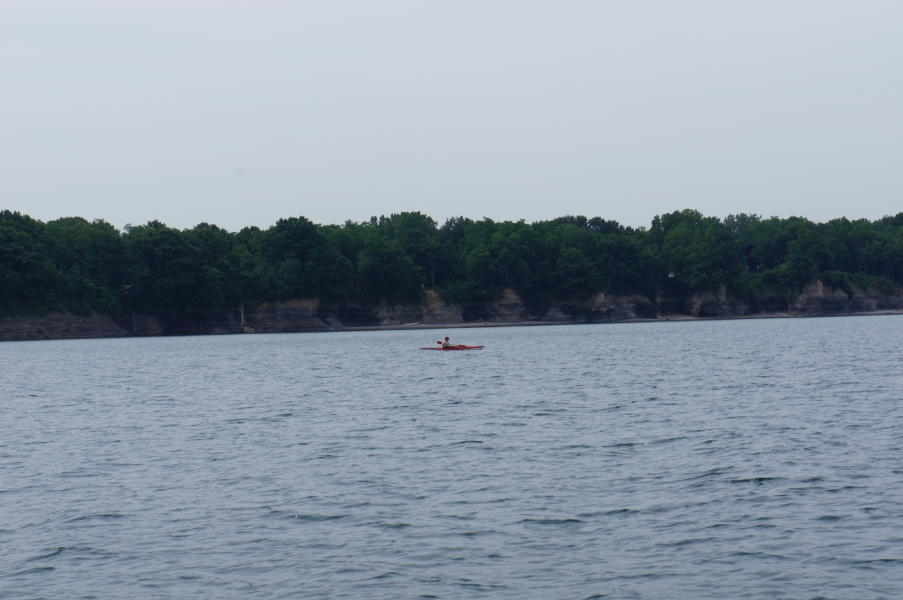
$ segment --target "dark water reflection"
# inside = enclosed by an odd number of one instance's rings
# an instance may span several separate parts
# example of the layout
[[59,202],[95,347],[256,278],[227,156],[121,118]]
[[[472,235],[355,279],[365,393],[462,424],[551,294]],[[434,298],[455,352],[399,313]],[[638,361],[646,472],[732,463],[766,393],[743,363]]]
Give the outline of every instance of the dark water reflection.
[[455,330],[456,341],[487,345],[484,351],[448,353],[417,351],[437,339],[437,331],[0,343],[0,415],[0,597],[475,598],[894,598],[903,596],[903,378],[901,370],[902,317],[851,318]]

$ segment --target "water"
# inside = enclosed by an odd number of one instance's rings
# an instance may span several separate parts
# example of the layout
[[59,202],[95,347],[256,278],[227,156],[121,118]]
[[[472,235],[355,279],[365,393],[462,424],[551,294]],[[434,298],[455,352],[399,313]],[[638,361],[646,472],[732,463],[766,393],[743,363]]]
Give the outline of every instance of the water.
[[453,330],[453,342],[486,344],[482,352],[420,352],[444,331],[407,331],[0,343],[0,598],[187,598],[893,598],[903,596],[903,377],[900,370],[903,317],[857,317]]

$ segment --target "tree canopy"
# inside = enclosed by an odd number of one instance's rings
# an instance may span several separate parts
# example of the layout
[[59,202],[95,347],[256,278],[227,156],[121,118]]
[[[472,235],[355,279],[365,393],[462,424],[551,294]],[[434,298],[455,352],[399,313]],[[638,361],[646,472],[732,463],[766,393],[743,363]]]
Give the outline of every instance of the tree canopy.
[[903,284],[903,213],[873,221],[841,218],[818,224],[801,217],[763,218],[754,214],[728,215],[724,220],[687,209],[655,216],[649,228],[634,229],[600,217],[570,216],[532,223],[453,217],[441,225],[421,212],[408,212],[337,225],[318,225],[301,216],[282,219],[266,230],[251,226],[234,233],[206,223],[182,231],[155,221],[118,230],[105,221],[68,217],[45,223],[9,210],[0,212],[0,315],[28,315],[55,311],[115,313],[132,309],[175,314],[195,310],[222,310],[276,300],[317,296],[325,305],[420,302],[425,289],[435,289],[451,303],[488,302],[504,288],[512,288],[526,298],[543,301],[586,298],[596,293],[645,295],[651,299],[724,288],[753,305],[765,292],[793,295],[814,278],[852,294],[855,288],[896,289]]

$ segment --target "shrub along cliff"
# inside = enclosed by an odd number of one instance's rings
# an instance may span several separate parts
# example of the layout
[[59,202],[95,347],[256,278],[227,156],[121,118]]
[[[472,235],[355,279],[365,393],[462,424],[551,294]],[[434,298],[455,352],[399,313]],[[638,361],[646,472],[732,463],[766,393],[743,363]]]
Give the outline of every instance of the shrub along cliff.
[[[62,313],[89,318],[105,315],[137,334],[139,320],[151,314],[161,326],[153,331],[183,331],[177,324],[221,314],[235,315],[237,325],[246,325],[245,319],[301,298],[316,298],[317,315],[368,314],[375,320],[406,306],[396,319],[422,315],[410,307],[434,305],[439,296],[467,320],[505,320],[514,297],[524,307],[511,314],[541,318],[615,314],[649,316],[685,314],[719,316],[767,312],[819,313],[825,305],[847,307],[839,312],[896,306],[893,302],[864,302],[861,298],[897,298],[903,282],[903,213],[874,221],[838,219],[819,224],[800,217],[781,219],[742,214],[720,219],[687,210],[656,216],[648,228],[633,229],[601,218],[567,217],[532,223],[452,218],[441,225],[417,211],[338,225],[317,225],[302,217],[284,218],[265,230],[253,226],[234,233],[206,223],[182,231],[155,221],[118,230],[107,222],[70,217],[44,223],[16,212],[0,211],[0,317],[20,318]],[[816,287],[824,300],[814,303]]]

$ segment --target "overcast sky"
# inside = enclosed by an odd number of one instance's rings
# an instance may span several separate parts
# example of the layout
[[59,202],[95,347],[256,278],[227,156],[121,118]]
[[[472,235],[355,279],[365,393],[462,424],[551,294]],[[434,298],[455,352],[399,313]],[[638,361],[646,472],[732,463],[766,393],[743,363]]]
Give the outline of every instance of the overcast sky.
[[281,217],[303,215],[322,224],[366,220],[372,215],[419,210],[441,222],[453,215],[532,221],[570,214],[601,216],[635,226],[647,225],[655,214],[690,207],[720,217],[736,211],[824,220],[841,216],[873,219],[903,211],[903,2],[673,2],[453,2],[81,1],[50,2],[0,1],[0,206],[46,220],[75,215],[122,225],[157,219],[182,229],[204,221],[234,230],[246,225],[268,226]]

